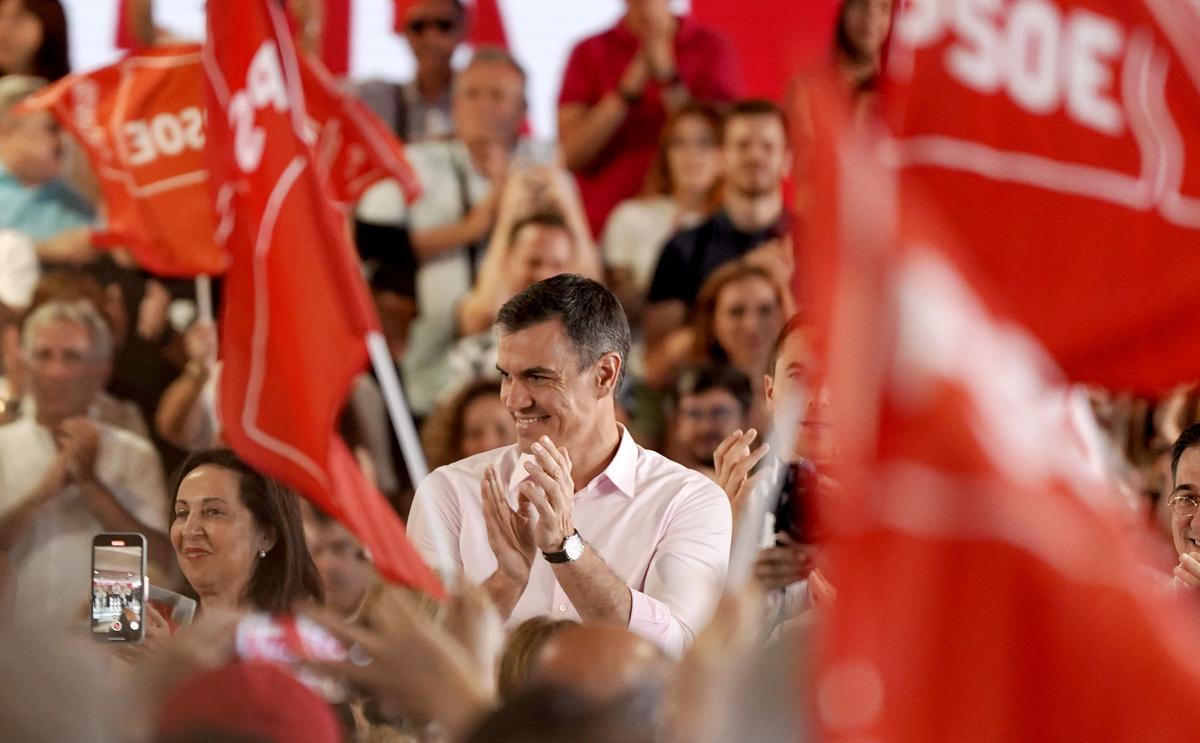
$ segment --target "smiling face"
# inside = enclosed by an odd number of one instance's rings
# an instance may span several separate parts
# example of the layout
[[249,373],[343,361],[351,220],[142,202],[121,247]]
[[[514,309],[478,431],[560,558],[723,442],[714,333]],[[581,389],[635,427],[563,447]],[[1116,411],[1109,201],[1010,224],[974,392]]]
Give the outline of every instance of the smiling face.
[[[1188,515],[1181,515],[1171,512],[1170,517],[1171,531],[1174,545],[1180,557],[1186,553],[1200,554],[1200,509],[1195,513]],[[1174,489],[1170,495],[1189,495],[1200,500],[1200,447],[1193,447],[1184,451],[1177,464]]]
[[606,405],[611,415],[613,404],[610,397],[615,379],[613,364],[604,357],[585,368],[581,367],[580,358],[561,321],[555,319],[502,335],[499,341],[497,366],[501,374],[501,400],[516,423],[517,439],[522,451],[528,451],[531,444],[541,436],[548,436],[557,446],[564,446],[572,453],[585,450],[591,437],[602,422]]
[[240,497],[240,476],[235,472],[216,465],[207,464],[194,468],[180,483],[173,508],[170,538],[184,576],[202,600],[218,598],[225,604],[236,606],[243,598],[256,568],[259,549],[269,551],[275,544],[275,534],[259,525]]
[[500,398],[493,393],[478,395],[467,402],[462,413],[461,456],[467,457],[514,443],[516,436],[515,424]]
[[782,327],[783,315],[779,293],[769,280],[759,275],[748,275],[725,285],[718,294],[714,310],[713,333],[718,344],[725,352],[735,367],[756,375],[764,371],[772,346]]

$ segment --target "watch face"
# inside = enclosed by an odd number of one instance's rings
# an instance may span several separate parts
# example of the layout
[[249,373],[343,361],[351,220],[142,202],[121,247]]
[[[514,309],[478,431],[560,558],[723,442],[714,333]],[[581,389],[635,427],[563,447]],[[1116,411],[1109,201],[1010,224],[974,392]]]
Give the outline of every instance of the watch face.
[[564,551],[568,559],[573,561],[579,558],[582,554],[584,550],[584,543],[581,537],[576,532],[566,539],[564,546]]

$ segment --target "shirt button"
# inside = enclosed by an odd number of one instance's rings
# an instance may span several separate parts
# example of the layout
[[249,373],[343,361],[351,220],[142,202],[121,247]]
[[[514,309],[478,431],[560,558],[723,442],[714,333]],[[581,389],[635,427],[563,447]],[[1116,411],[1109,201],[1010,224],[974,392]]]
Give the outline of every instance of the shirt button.
[[560,604],[558,608],[560,612],[564,612],[568,609],[567,608],[565,604]]

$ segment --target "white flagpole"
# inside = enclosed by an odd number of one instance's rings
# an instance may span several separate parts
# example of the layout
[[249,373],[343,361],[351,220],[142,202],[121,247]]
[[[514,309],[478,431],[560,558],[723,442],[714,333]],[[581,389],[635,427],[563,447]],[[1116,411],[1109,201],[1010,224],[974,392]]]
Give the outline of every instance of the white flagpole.
[[[418,486],[428,473],[428,466],[385,338],[380,331],[370,331],[366,337],[366,343],[373,368],[378,379],[388,413],[393,425],[405,464],[414,486]],[[445,586],[452,586],[457,575],[457,560],[451,545],[445,540],[441,531],[433,529],[430,536],[435,540],[434,548],[437,554],[437,564],[430,566],[439,573]]]
[[212,323],[214,319],[212,296],[211,280],[208,275],[202,274],[195,277],[195,287],[197,307],[197,321],[202,322]]

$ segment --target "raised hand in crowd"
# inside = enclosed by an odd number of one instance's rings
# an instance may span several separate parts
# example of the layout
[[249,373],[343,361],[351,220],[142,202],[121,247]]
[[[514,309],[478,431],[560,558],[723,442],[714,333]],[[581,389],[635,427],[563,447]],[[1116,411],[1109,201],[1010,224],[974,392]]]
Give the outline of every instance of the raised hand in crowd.
[[[493,704],[492,684],[467,650],[426,612],[422,611],[411,596],[399,591],[388,591],[381,595],[367,619],[368,627],[355,626],[325,612],[314,612],[313,616],[351,649],[351,658],[345,661],[313,662],[307,665],[314,670],[335,676],[377,695],[385,714],[399,713],[419,721],[437,721],[455,738]],[[460,610],[471,616],[467,623],[499,622],[487,602],[470,599],[463,603]]]
[[143,297],[139,305],[136,328],[139,336],[146,341],[153,343],[160,341],[168,325],[168,310],[171,300],[171,295],[161,282],[154,280],[148,280],[145,286]]
[[735,522],[739,519],[743,512],[749,496],[765,473],[750,475],[753,469],[770,450],[770,445],[764,442],[751,450],[751,446],[759,434],[756,429],[751,428],[745,431],[737,430],[724,439],[714,452],[714,466],[716,470],[716,481],[729,498],[733,511]]
[[80,484],[96,482],[96,464],[99,447],[100,431],[94,421],[84,417],[69,418],[63,422],[57,435],[60,450],[66,459],[71,479]]

